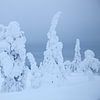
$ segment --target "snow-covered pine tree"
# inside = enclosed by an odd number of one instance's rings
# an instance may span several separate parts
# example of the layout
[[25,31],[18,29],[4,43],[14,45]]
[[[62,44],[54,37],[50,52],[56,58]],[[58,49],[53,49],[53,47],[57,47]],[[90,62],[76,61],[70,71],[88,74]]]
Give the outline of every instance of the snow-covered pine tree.
[[42,80],[43,78],[42,82],[46,85],[52,85],[50,86],[55,85],[55,86],[59,85],[63,78],[62,75],[63,77],[63,60],[62,51],[63,45],[60,41],[59,43],[59,39],[57,35],[56,34],[56,27],[58,23],[59,18],[61,14],[61,12],[59,12],[55,14],[52,20],[50,29],[47,35],[48,39],[47,45],[46,47],[46,51],[44,53],[44,57],[43,64],[42,62],[40,66],[41,68],[43,77]]
[[95,57],[95,53],[91,50],[87,50],[84,52],[85,58],[81,63],[80,66],[81,66],[81,70],[84,72],[89,73],[87,74],[92,73],[98,73],[100,69],[100,61],[96,58]]
[[27,55],[27,60],[29,60],[30,64],[29,70],[27,74],[27,77],[26,88],[38,88],[40,85],[41,74],[39,68],[36,63],[35,59],[32,53],[28,52]]
[[25,45],[26,39],[24,35],[24,32],[19,30],[21,29],[20,28],[18,23],[14,21],[15,22],[11,22],[8,26],[5,26],[1,25],[0,28],[1,28],[0,35],[0,60],[1,74],[4,79],[4,81],[1,88],[3,89],[0,91],[7,92],[16,91],[20,91],[24,89],[25,77],[25,64],[26,52]]
[[76,39],[75,51],[74,60],[72,62],[71,68],[72,72],[78,72],[80,69],[81,58],[80,49],[80,40],[78,39]]

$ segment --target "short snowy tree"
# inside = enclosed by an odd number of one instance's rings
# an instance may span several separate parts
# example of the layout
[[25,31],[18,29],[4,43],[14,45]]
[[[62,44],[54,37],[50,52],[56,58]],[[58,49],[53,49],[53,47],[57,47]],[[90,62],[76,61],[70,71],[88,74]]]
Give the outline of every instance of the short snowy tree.
[[32,53],[28,52],[30,53],[27,53],[27,59],[29,60],[30,64],[30,68],[27,74],[27,77],[26,88],[38,88],[40,85],[41,74],[39,69],[36,63],[34,56],[33,57]]
[[81,62],[81,58],[80,49],[80,40],[78,39],[76,39],[75,51],[74,60],[72,62],[71,68],[72,72],[76,72],[80,70],[80,66],[79,66]]
[[21,29],[20,28],[18,23],[14,21],[15,22],[12,22],[7,26],[0,25],[0,30],[1,28],[0,35],[0,62],[1,74],[4,79],[4,81],[2,85],[2,87],[1,87],[3,92],[18,91],[20,91],[24,89],[25,73],[25,64],[26,52],[25,45],[26,39],[24,35],[24,32],[19,30]]
[[44,53],[44,57],[43,64],[42,62],[40,66],[42,70],[43,80],[43,82],[47,84],[48,85],[55,85],[59,84],[62,79],[63,73],[63,60],[62,51],[63,45],[60,41],[59,43],[59,39],[57,35],[56,34],[56,27],[58,23],[58,20],[60,16],[61,12],[59,12],[55,14],[52,20],[51,26],[49,31],[47,35],[48,39],[47,45],[46,47],[46,51]]
[[71,65],[72,65],[71,61],[68,60],[64,62],[65,73],[65,77],[67,77],[67,75],[68,75],[72,72],[71,69]]
[[80,67],[81,65],[81,69],[83,72],[90,73],[98,73],[98,72],[100,69],[100,62],[96,57],[95,59],[95,55],[93,51],[91,50],[86,50],[84,54],[85,54],[85,59],[81,62]]

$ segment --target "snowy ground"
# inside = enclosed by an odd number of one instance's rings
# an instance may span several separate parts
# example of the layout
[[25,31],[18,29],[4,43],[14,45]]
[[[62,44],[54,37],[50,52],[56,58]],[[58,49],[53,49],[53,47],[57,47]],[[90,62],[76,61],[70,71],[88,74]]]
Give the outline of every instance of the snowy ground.
[[66,86],[61,87],[57,88],[44,88],[42,87],[38,89],[26,90],[18,93],[14,92],[16,93],[4,93],[0,94],[0,100],[100,100],[100,76],[94,76],[93,78],[89,78],[85,75],[81,75],[73,74],[74,75],[70,75],[67,79],[68,82],[67,82]]

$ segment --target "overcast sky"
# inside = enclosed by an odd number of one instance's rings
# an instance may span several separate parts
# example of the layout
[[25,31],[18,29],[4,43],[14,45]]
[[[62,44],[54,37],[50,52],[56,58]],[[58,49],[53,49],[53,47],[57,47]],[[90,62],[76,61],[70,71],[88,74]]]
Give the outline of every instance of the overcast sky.
[[74,51],[75,39],[78,38],[79,38],[81,42],[82,53],[83,55],[83,51],[87,49],[92,49],[96,54],[97,58],[100,58],[100,0],[0,0],[0,24],[8,25],[10,21],[16,21],[20,23],[21,28],[25,33],[27,40],[27,50],[32,52],[35,56],[37,61],[39,62],[43,57],[43,52],[45,49],[47,40],[47,36],[46,35],[49,29],[51,20],[54,14],[58,11],[62,11],[62,13],[57,29],[57,33],[60,39],[60,41],[62,41],[64,45],[63,53],[65,60],[68,59],[72,59],[74,55]]

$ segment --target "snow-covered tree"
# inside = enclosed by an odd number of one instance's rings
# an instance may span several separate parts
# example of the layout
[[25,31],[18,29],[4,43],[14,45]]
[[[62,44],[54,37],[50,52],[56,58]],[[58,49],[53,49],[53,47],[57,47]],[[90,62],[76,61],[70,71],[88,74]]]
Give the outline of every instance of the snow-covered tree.
[[100,62],[96,57],[95,59],[95,55],[93,51],[91,50],[86,50],[84,54],[85,54],[85,59],[81,62],[80,67],[81,65],[81,69],[83,72],[90,73],[98,73],[98,72],[100,69]]
[[24,89],[25,77],[25,65],[26,51],[25,47],[26,39],[24,35],[24,32],[20,30],[19,24],[18,23],[14,21],[15,22],[12,22],[7,26],[0,25],[1,30],[0,33],[0,62],[1,74],[4,79],[4,81],[1,88],[3,89],[1,90],[5,92],[16,91],[20,91]]
[[76,72],[80,70],[80,66],[79,66],[81,62],[81,58],[80,49],[80,40],[78,39],[76,39],[75,51],[74,60],[72,62],[71,68],[72,66],[71,70],[74,72]]
[[51,84],[55,85],[59,84],[62,79],[63,67],[63,60],[62,51],[63,45],[60,41],[59,43],[59,39],[57,35],[56,34],[56,27],[58,23],[58,20],[60,16],[61,12],[59,12],[55,14],[52,20],[50,29],[47,35],[48,39],[47,45],[46,47],[46,51],[44,53],[44,59],[42,64],[41,62],[40,68],[41,66],[43,77],[43,82],[47,84],[47,85],[51,85]]
[[65,73],[65,77],[67,77],[67,75],[68,75],[72,72],[71,69],[71,65],[72,65],[71,61],[68,60],[64,62]]
[[30,64],[30,69],[27,74],[27,77],[26,88],[38,88],[40,85],[41,74],[39,69],[36,63],[34,56],[33,57],[32,53],[28,52],[30,53],[27,53],[27,59],[29,60]]

